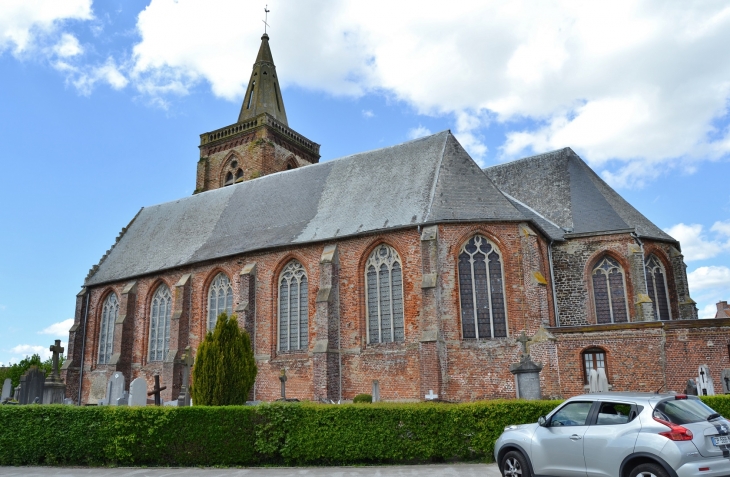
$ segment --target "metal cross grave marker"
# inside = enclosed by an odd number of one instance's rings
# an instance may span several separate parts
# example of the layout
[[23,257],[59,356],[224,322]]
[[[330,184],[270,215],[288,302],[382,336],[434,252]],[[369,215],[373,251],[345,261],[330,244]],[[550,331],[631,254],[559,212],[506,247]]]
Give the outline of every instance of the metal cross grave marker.
[[281,382],[281,398],[282,400],[286,400],[286,384],[287,378],[286,374],[285,369],[281,369],[281,373],[279,377],[279,379]]
[[160,387],[159,375],[154,375],[154,382],[155,382],[153,390],[148,392],[147,395],[154,395],[154,402],[155,406],[161,406],[160,392],[168,388],[166,386]]

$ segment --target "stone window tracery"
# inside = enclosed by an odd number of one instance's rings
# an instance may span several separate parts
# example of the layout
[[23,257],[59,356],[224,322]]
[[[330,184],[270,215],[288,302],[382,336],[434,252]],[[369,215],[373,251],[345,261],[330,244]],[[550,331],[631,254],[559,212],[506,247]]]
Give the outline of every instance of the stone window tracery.
[[458,259],[458,269],[463,339],[483,339],[503,337],[507,337],[507,328],[504,285],[503,280],[503,265],[499,251],[488,239],[480,235],[475,235],[462,246]]
[[169,288],[163,284],[159,286],[152,299],[150,314],[150,328],[149,361],[162,361],[169,348],[171,311],[172,305],[172,297]]
[[305,270],[301,263],[295,259],[288,263],[280,274],[279,283],[279,318],[278,322],[279,330],[279,351],[307,350],[308,345],[308,282]]
[[368,323],[368,343],[404,342],[404,324],[403,301],[402,267],[401,260],[397,252],[389,245],[381,244],[372,252],[365,265],[366,299],[366,311]]
[[628,322],[628,308],[624,272],[620,264],[614,259],[609,256],[604,256],[594,268],[592,273],[593,291],[597,323],[602,324]]
[[219,315],[224,312],[230,316],[232,314],[233,292],[230,280],[224,273],[219,273],[214,279],[209,288],[208,299],[208,330],[214,330]]
[[99,349],[98,364],[107,364],[110,360],[113,350],[113,343],[114,325],[118,316],[119,304],[117,297],[115,293],[110,293],[104,302],[101,318],[99,340]]
[[645,266],[648,294],[651,300],[655,315],[657,320],[671,320],[671,312],[667,290],[668,290],[666,278],[666,273],[662,264],[655,255],[650,255]]

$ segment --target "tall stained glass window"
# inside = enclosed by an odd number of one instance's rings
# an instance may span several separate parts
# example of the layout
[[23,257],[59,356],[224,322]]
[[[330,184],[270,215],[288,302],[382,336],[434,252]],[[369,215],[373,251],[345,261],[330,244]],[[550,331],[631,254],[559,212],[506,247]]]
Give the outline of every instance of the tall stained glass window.
[[101,318],[99,340],[99,355],[98,360],[99,364],[108,364],[113,351],[113,343],[114,325],[118,316],[119,304],[117,297],[115,293],[110,293],[104,302]]
[[163,361],[169,348],[171,311],[172,305],[172,297],[169,288],[164,284],[159,286],[154,295],[152,300],[150,314],[150,334],[149,357],[149,361]]
[[458,259],[458,269],[463,339],[487,339],[507,336],[505,297],[503,278],[503,266],[499,252],[489,240],[480,235],[476,235],[462,246]]
[[281,273],[279,281],[279,318],[278,322],[279,330],[279,351],[306,350],[308,346],[308,283],[306,273],[301,263],[293,259],[285,267]]
[[404,326],[402,265],[399,254],[391,247],[382,243],[371,254],[365,266],[366,300],[369,343],[404,342]]
[[208,301],[208,330],[214,330],[219,315],[224,312],[230,316],[232,314],[233,296],[233,292],[230,280],[224,273],[219,273],[214,279],[209,288]]
[[619,263],[614,259],[608,256],[605,256],[599,260],[592,273],[593,291],[597,323],[602,324],[628,322],[628,313],[624,272]]
[[646,262],[646,276],[648,293],[653,305],[655,317],[659,320],[671,320],[671,315],[665,269],[662,264],[655,255],[650,255]]

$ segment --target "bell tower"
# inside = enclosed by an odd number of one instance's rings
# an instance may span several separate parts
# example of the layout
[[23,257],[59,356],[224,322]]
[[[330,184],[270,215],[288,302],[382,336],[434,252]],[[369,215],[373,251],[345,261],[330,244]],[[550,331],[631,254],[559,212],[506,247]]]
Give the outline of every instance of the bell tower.
[[195,194],[201,192],[231,185],[265,175],[319,162],[319,145],[289,128],[285,108],[269,43],[269,36],[264,32],[237,122],[231,125],[200,135],[200,158],[198,163]]

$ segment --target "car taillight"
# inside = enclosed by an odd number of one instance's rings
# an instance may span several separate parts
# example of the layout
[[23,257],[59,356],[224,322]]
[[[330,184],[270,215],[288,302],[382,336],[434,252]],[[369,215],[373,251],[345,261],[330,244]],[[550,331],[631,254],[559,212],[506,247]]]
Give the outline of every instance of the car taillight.
[[675,396],[675,400],[684,400],[688,399],[688,398],[686,394],[678,394],[676,395]]
[[688,429],[682,426],[674,424],[670,422],[660,419],[656,417],[653,417],[654,420],[670,428],[670,431],[660,432],[659,434],[671,440],[676,441],[687,441],[692,440],[693,436],[692,432]]

